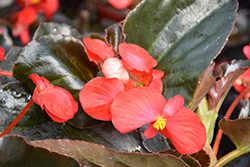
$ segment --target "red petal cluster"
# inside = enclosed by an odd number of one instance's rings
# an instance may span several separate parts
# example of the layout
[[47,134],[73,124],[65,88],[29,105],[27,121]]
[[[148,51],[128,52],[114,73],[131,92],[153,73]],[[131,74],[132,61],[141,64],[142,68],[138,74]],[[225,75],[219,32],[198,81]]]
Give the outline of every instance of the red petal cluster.
[[118,49],[121,60],[117,58],[115,53],[109,45],[99,39],[84,38],[83,41],[86,47],[86,51],[90,60],[93,61],[100,66],[105,77],[98,77],[91,80],[84,86],[79,95],[81,104],[85,112],[92,117],[99,120],[112,121],[116,129],[122,133],[127,133],[148,124],[149,124],[143,135],[147,138],[152,138],[159,132],[170,139],[178,151],[182,154],[191,154],[199,151],[204,147],[206,140],[206,130],[199,117],[192,111],[184,107],[184,98],[178,94],[167,101],[161,93],[163,86],[161,78],[164,76],[164,72],[160,70],[152,70],[158,64],[149,54],[146,50],[139,46],[134,44],[124,43],[119,44]]
[[78,109],[78,102],[74,100],[73,96],[66,90],[60,87],[56,86],[55,86],[49,82],[46,78],[42,77],[40,77],[36,74],[32,74],[29,76],[36,85],[36,87],[33,93],[32,100],[42,108],[42,110],[44,109],[51,118],[53,121],[61,123],[68,121],[68,120],[73,118],[73,116],[77,113]]

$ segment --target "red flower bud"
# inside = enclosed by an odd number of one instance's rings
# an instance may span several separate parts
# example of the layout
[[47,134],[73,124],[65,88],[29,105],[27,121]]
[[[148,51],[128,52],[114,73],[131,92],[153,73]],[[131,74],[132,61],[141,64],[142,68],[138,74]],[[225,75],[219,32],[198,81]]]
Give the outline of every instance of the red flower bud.
[[42,77],[40,77],[36,74],[32,74],[28,77],[37,85],[33,93],[32,100],[42,108],[42,110],[44,109],[51,118],[53,121],[61,123],[65,122],[70,119],[72,119],[78,110],[78,102],[74,100],[73,96],[66,90],[60,87],[56,86],[55,86],[49,82],[46,78]]

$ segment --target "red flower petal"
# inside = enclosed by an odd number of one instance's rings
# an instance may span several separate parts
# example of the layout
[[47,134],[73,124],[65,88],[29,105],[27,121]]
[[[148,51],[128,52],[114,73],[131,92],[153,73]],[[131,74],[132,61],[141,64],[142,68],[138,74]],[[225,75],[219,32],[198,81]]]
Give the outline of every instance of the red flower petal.
[[108,58],[103,64],[102,71],[103,73],[106,78],[117,78],[121,80],[124,84],[127,84],[129,81],[130,77],[128,72],[123,65],[122,61],[120,59],[116,58]]
[[114,7],[118,9],[125,9],[126,8],[132,4],[132,0],[108,0],[109,3]]
[[27,45],[30,40],[30,36],[29,31],[28,29],[23,29],[21,33],[20,34],[20,39],[23,45]]
[[250,46],[248,45],[247,45],[243,47],[243,52],[248,59],[250,59]]
[[134,88],[124,92],[117,96],[113,102],[111,106],[112,122],[115,128],[122,133],[126,133],[134,130],[149,123],[157,120],[162,115],[160,115],[166,103],[164,96],[163,96],[154,90],[150,88],[144,87],[140,87],[142,88]]
[[191,154],[195,153],[199,151],[204,147],[206,140],[206,131],[205,127],[198,116],[192,111],[184,107],[181,107],[183,108],[176,113],[176,114],[169,118],[168,117],[166,123],[166,127],[164,130],[160,130],[160,133],[170,139],[175,147],[176,147],[177,151],[182,154]]
[[111,47],[107,44],[101,40],[97,39],[92,39],[88,37],[84,37],[86,38],[83,38],[83,43],[85,44],[86,48],[86,52],[88,53],[88,57],[90,61],[94,61],[97,64],[102,63],[107,59],[115,56],[115,53]]
[[19,12],[17,22],[25,25],[30,25],[35,21],[37,16],[37,12],[36,10],[33,6],[29,6],[29,7],[24,8]]
[[148,127],[144,132],[143,134],[146,139],[152,138],[156,136],[159,131],[153,127],[154,122],[153,122],[151,123],[150,123]]
[[164,76],[164,72],[160,70],[153,70],[153,74],[151,75],[153,75],[153,79],[148,87],[149,87],[154,89],[161,94],[162,93],[163,85],[161,78]]
[[137,70],[142,71],[146,71],[156,66],[157,64],[156,60],[150,56],[148,52],[144,49],[138,45],[134,44],[126,43],[123,43],[119,44],[119,52],[124,61]]
[[108,78],[98,77],[93,79],[86,84],[84,86],[79,95],[80,101],[83,108],[86,113],[90,116],[96,119],[107,121],[111,120],[110,106],[117,95],[124,91],[124,87],[122,82],[119,79],[115,78]]
[[166,105],[163,110],[162,112],[162,116],[165,118],[171,117],[172,116],[178,111],[183,108],[184,102],[184,98],[182,96],[178,95],[177,95],[173,97],[172,97],[167,101]]
[[3,49],[0,45],[0,61],[4,60],[5,56],[5,52],[4,47]]
[[43,103],[44,108],[47,113],[51,118],[53,121],[61,123],[68,121],[70,119],[72,119],[78,110],[78,102],[74,100],[72,95],[69,92],[62,88],[55,86],[51,87],[53,88],[48,88],[46,91],[46,93],[42,94],[39,96],[37,96],[37,101],[41,101],[42,105]]

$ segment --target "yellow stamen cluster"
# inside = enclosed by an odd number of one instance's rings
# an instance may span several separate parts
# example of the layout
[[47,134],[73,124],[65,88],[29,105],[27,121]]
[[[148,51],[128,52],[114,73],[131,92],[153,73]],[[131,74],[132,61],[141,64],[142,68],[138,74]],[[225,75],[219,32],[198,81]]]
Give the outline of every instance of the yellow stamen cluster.
[[154,128],[158,130],[162,130],[165,129],[166,125],[166,120],[168,119],[161,118],[157,120],[153,125]]
[[32,4],[36,4],[40,2],[42,0],[31,0]]

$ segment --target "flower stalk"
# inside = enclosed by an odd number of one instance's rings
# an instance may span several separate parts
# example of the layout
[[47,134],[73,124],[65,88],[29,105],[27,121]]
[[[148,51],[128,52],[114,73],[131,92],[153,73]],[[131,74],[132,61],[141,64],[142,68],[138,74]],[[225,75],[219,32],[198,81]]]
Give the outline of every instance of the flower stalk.
[[[246,96],[245,95],[250,91],[250,85],[248,85],[237,97],[233,102],[227,111],[225,115],[225,118],[228,119],[229,119],[235,108],[242,98]],[[221,129],[219,129],[215,138],[214,144],[213,147],[213,151],[215,156],[217,155],[219,147],[223,132]]]
[[13,72],[6,71],[2,70],[0,70],[0,75],[3,76],[13,77]]
[[32,106],[34,103],[33,99],[32,101],[31,99],[25,107],[20,113],[14,120],[7,128],[0,136],[1,137],[9,133],[16,125],[23,117]]

